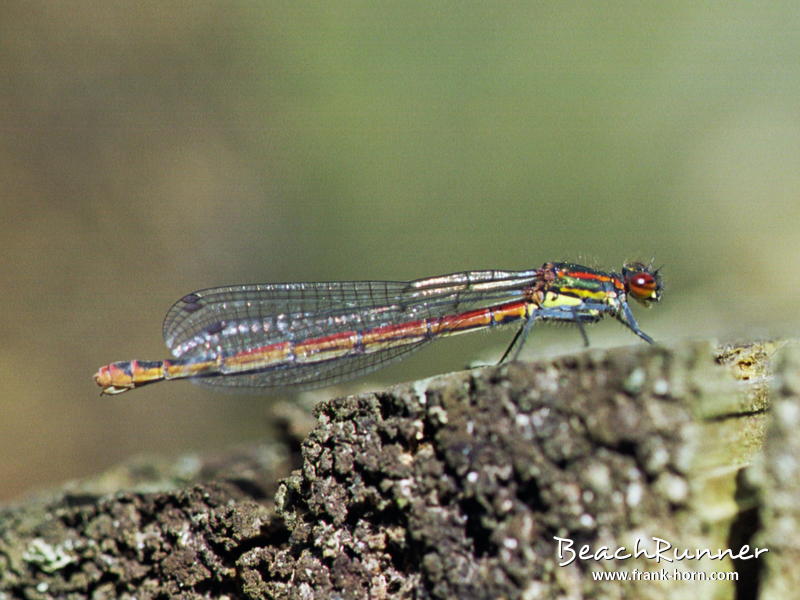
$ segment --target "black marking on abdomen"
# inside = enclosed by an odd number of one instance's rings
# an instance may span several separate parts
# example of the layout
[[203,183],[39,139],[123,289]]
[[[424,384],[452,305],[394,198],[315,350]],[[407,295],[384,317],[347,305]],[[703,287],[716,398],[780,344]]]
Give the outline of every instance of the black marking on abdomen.
[[138,368],[145,370],[161,368],[164,361],[160,360],[154,361],[136,361]]

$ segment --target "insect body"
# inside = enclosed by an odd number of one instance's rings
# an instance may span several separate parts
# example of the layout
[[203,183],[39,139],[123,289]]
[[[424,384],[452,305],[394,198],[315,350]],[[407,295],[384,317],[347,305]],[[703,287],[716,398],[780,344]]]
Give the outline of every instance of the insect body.
[[112,363],[100,368],[93,378],[106,394],[116,394],[162,380],[190,378],[208,385],[240,388],[309,389],[355,378],[397,360],[437,338],[500,325],[522,323],[503,360],[516,357],[537,320],[577,323],[587,344],[584,326],[611,315],[648,343],[654,341],[639,328],[628,303],[629,297],[647,306],[659,301],[663,290],[659,271],[641,263],[625,263],[620,273],[605,272],[570,263],[545,263],[542,267],[524,271],[483,270],[462,272],[404,282],[372,281],[258,284],[227,286],[196,291],[178,300],[167,313],[163,327],[164,340],[175,358],[155,361],[132,360]]

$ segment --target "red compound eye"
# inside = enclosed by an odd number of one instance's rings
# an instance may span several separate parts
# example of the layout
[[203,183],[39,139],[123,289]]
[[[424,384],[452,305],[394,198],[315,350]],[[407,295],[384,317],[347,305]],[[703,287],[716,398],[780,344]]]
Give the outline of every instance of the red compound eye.
[[655,277],[649,273],[643,272],[635,272],[628,275],[626,280],[628,291],[635,299],[639,300],[656,299],[658,288],[658,283]]

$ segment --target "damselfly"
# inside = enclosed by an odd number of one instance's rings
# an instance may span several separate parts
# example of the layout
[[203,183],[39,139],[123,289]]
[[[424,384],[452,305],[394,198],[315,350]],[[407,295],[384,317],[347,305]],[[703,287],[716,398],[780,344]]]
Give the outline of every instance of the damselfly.
[[584,325],[611,315],[648,343],[654,341],[640,329],[628,305],[628,296],[647,306],[660,300],[663,286],[658,270],[641,263],[626,263],[620,273],[604,272],[571,263],[546,263],[540,268],[523,271],[486,270],[462,272],[405,282],[365,281],[237,285],[200,290],[184,296],[169,309],[163,325],[164,340],[175,358],[157,361],[122,361],[101,367],[93,378],[105,394],[115,394],[161,380],[189,378],[209,385],[239,388],[309,389],[355,378],[400,359],[437,338],[517,322],[522,324],[502,359],[516,358],[536,320],[576,323],[588,346]]

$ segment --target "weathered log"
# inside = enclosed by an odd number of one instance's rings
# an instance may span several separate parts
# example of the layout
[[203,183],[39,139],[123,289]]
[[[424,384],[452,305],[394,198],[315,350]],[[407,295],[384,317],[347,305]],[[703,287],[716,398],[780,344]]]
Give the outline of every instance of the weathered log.
[[[302,465],[286,444],[262,444],[221,456],[186,458],[166,468],[145,465],[153,474],[136,485],[86,482],[38,500],[0,508],[0,597],[47,598],[515,598],[566,597],[639,598],[756,597],[761,590],[777,590],[791,573],[798,547],[780,536],[782,526],[796,532],[797,479],[786,481],[796,470],[798,364],[797,351],[774,343],[716,349],[707,342],[672,348],[636,346],[458,372],[371,393],[324,401],[315,408],[319,422],[302,444]],[[663,570],[685,576],[737,570],[739,582],[646,581]],[[742,475],[762,446],[773,396],[780,401],[779,421],[772,426],[765,458],[748,478]],[[710,549],[711,558],[666,562],[676,549]],[[639,573],[639,581],[596,581],[597,573]],[[742,544],[771,549],[757,558],[741,553]],[[568,539],[574,552],[586,545],[593,557],[570,560]],[[651,554],[622,559],[625,550],[635,553],[638,538]],[[715,560],[713,552],[730,548],[731,552]]]

